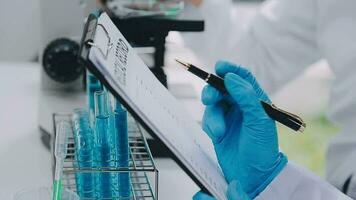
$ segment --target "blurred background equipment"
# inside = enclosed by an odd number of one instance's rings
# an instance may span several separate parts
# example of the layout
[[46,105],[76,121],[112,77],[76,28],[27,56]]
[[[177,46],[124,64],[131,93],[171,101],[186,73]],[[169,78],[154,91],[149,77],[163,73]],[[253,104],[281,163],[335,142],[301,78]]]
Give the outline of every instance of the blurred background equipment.
[[138,1],[126,0],[111,0],[106,3],[109,10],[114,11],[116,16],[120,18],[146,17],[153,16],[174,16],[178,14],[184,7],[184,0],[142,0]]
[[109,13],[113,21],[125,37],[136,49],[145,62],[163,85],[167,86],[167,78],[163,69],[164,63],[166,38],[171,31],[188,32],[202,32],[204,29],[204,21],[197,8],[189,4],[184,5],[183,0],[147,1],[130,1],[112,0],[107,2],[106,9]]
[[85,101],[83,81],[83,70],[76,58],[79,47],[79,40],[81,36],[84,22],[86,17],[90,11],[94,9],[97,5],[95,0],[40,0],[40,48],[39,57],[42,62],[41,77],[41,88],[39,108],[39,125],[41,130],[43,143],[49,148],[50,140],[50,133],[53,133],[53,126],[52,117],[53,113],[62,112],[68,112],[77,107],[82,107]]
[[[204,21],[197,9],[193,6],[185,3],[181,0],[154,1],[149,0],[141,1],[124,1],[120,0],[102,1],[100,5],[93,0],[83,1],[70,1],[42,0],[41,4],[41,47],[44,51],[40,53],[43,67],[41,74],[41,90],[39,122],[42,133],[42,139],[47,147],[49,147],[49,142],[52,131],[53,124],[51,117],[53,113],[62,112],[68,112],[78,107],[82,107],[85,100],[83,81],[83,77],[84,71],[76,59],[76,55],[78,50],[78,39],[82,33],[82,29],[85,18],[89,12],[99,6],[103,6],[103,9],[109,13],[114,22],[126,38],[134,47],[144,61],[150,68],[163,85],[167,86],[167,77],[163,68],[166,48],[166,38],[171,31],[188,32],[202,32],[204,29]],[[148,137],[148,141],[155,155],[159,155],[166,156],[162,146],[150,137]]]
[[80,78],[84,70],[77,60],[77,56],[79,49],[78,43],[69,39],[64,38],[60,38],[51,42],[44,51],[42,59],[42,63],[44,70],[49,77],[55,81],[63,84],[71,82]]

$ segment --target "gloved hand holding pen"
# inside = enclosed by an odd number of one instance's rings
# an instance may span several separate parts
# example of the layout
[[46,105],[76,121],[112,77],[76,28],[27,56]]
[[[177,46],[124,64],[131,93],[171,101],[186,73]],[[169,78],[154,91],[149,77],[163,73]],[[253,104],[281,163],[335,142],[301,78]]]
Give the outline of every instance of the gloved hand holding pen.
[[[208,85],[204,89],[202,93],[202,101],[206,106],[203,121],[203,129],[211,138],[214,145],[218,160],[229,186],[227,194],[229,200],[245,200],[254,198],[265,189],[270,182],[277,176],[287,163],[287,158],[279,150],[277,132],[275,122],[265,112],[260,102],[260,100],[270,103],[270,100],[249,71],[239,66],[234,65],[227,62],[218,62],[216,66],[216,72],[220,77],[224,77],[224,81],[228,94],[224,94],[213,87]],[[197,200],[214,199],[202,193],[197,193],[193,199]]]

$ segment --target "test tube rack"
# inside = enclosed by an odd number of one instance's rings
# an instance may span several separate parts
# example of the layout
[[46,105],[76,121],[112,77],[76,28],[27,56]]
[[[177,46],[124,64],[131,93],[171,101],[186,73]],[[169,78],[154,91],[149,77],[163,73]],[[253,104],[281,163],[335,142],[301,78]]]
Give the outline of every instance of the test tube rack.
[[[143,129],[133,117],[129,115],[128,120],[129,150],[130,155],[129,166],[124,168],[116,167],[102,167],[80,168],[76,166],[75,151],[73,132],[68,136],[68,152],[63,167],[63,178],[62,183],[64,187],[72,191],[77,192],[76,179],[76,173],[114,173],[118,175],[121,173],[130,173],[131,194],[130,198],[115,197],[109,198],[105,198],[105,200],[158,200],[158,177],[159,173],[154,161],[146,139],[143,134]],[[56,130],[56,124],[62,120],[67,120],[71,121],[71,114],[53,114],[54,126],[54,130]],[[98,200],[98,198],[81,198],[81,200]]]

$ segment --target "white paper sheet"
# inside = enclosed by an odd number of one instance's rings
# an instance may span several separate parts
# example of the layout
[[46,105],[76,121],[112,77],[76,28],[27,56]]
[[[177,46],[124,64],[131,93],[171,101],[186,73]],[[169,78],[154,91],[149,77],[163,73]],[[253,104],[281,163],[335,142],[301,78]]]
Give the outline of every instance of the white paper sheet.
[[[89,58],[92,62],[105,77],[112,88],[116,90],[125,101],[169,148],[177,157],[217,199],[226,200],[225,192],[227,188],[227,184],[217,162],[211,142],[207,142],[208,136],[204,133],[199,125],[188,113],[169,91],[160,83],[138,56],[120,32],[112,22],[105,12],[98,19],[98,24],[94,42],[98,48],[94,47],[90,50]],[[108,52],[107,58],[105,55],[107,49],[98,50],[106,47],[108,42],[105,31],[101,30],[104,27],[108,33],[112,46]]]

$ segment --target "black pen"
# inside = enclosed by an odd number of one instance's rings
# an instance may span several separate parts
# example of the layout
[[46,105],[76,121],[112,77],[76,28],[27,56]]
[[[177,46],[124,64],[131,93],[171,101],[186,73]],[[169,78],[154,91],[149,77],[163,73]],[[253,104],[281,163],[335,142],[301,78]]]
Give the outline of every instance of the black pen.
[[[268,116],[286,126],[296,131],[303,132],[306,127],[306,125],[304,121],[298,116],[278,108],[273,104],[270,104],[264,101],[260,100],[263,107]],[[176,61],[185,67],[185,69],[202,79],[206,82],[219,90],[223,92],[227,92],[226,87],[225,89],[224,81],[222,78],[210,73],[206,72],[199,68],[191,64],[180,61],[176,59]]]

